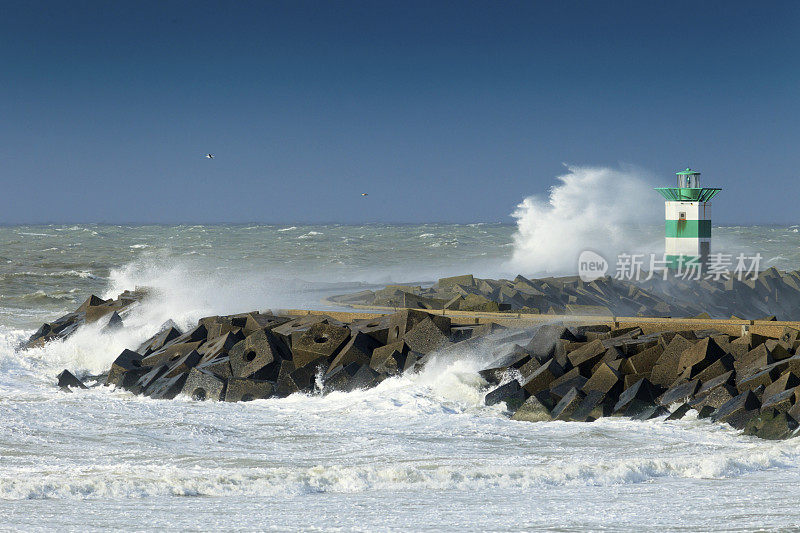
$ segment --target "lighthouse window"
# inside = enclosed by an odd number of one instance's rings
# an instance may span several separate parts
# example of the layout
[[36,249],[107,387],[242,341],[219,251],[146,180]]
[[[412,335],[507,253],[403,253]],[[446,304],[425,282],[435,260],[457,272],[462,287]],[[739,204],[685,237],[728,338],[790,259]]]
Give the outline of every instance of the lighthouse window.
[[679,219],[684,220],[686,219],[686,212],[680,212],[679,215]]

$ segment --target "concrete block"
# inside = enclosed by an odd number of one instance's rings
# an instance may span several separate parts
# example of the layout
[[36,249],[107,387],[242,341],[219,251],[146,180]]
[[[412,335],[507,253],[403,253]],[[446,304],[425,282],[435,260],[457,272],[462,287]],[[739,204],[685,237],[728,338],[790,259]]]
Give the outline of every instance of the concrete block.
[[383,316],[383,317],[365,320],[355,320],[351,326],[351,330],[361,332],[376,340],[379,344],[384,345],[388,343],[388,337],[389,327],[391,320],[391,316]]
[[122,329],[124,326],[123,320],[116,310],[114,311],[109,319],[107,323],[102,330],[103,333],[108,333]]
[[[127,378],[127,386],[133,385],[137,379],[143,375],[141,373],[144,368],[142,364],[142,355],[136,352],[126,349],[118,356],[112,364],[106,381],[106,385],[113,385],[119,387],[125,387],[125,382]],[[134,378],[135,373],[140,374]]]
[[81,381],[76,377],[72,373],[65,369],[57,377],[57,383],[60,388],[65,391],[70,392],[71,388],[87,389],[88,387]]
[[104,300],[93,294],[79,306],[76,312],[84,312],[90,307],[96,307],[110,303],[113,300]]
[[660,357],[663,355],[664,347],[660,345],[655,345],[627,358],[621,369],[627,374],[631,374],[650,373]]
[[525,391],[517,380],[512,380],[496,388],[485,395],[484,400],[485,405],[490,406],[502,402],[513,402],[518,407],[526,400],[527,396]]
[[713,363],[697,373],[697,366],[693,366],[684,370],[684,376],[691,380],[695,378],[705,382],[706,382],[732,371],[734,367],[734,360],[732,355],[728,354],[725,354]]
[[798,427],[798,423],[789,413],[771,409],[772,410],[763,411],[758,415],[749,419],[744,428],[744,434],[770,440],[786,439],[794,435]]
[[291,376],[295,369],[293,362],[290,360],[281,360],[279,364],[279,370],[275,387],[275,395],[279,397],[285,397],[300,391],[300,387],[294,382]]
[[246,315],[243,330],[244,335],[247,336],[259,330],[265,329],[272,330],[280,326],[291,322],[295,318],[287,316],[278,316],[270,314],[251,313]]
[[591,369],[605,354],[607,349],[600,340],[594,340],[577,349],[567,353],[567,358],[574,367],[586,366]]
[[144,342],[137,348],[136,352],[146,356],[158,350],[175,339],[181,336],[181,332],[174,326],[169,326]]
[[764,398],[765,402],[772,396],[786,390],[793,389],[800,386],[800,378],[793,372],[789,371],[785,371],[771,383],[765,386],[763,398]]
[[623,378],[623,391],[629,388],[635,384],[642,379],[649,379],[650,374],[646,373],[642,373],[638,374],[625,374]]
[[240,378],[252,377],[265,380],[266,376],[256,375],[266,373],[271,374],[270,370],[277,370],[279,361],[290,358],[287,348],[281,339],[270,330],[258,330],[252,334],[236,344],[229,350],[228,354],[232,371],[233,377]]
[[765,367],[775,362],[772,357],[769,351],[763,343],[761,343],[748,352],[742,357],[734,362],[734,367],[739,374],[745,374],[752,373],[753,369]]
[[331,362],[350,338],[350,328],[320,323],[312,325],[308,330],[301,332],[292,333],[292,358],[296,368],[300,368],[322,357]]
[[201,355],[195,350],[194,350],[175,361],[170,361],[168,370],[163,377],[170,378],[180,374],[187,373],[201,362]]
[[611,410],[613,406],[606,394],[601,391],[595,390],[585,391],[586,395],[581,401],[577,408],[573,412],[570,418],[575,421],[592,421],[611,414]]
[[353,376],[350,382],[350,386],[351,390],[364,389],[370,388],[378,384],[385,376],[385,374],[381,374],[366,365],[362,365]]
[[479,371],[478,373],[481,378],[485,380],[488,384],[496,386],[497,385],[511,377],[519,377],[517,372],[515,370],[508,367],[494,367]]
[[132,392],[136,394],[141,394],[148,395],[154,383],[167,371],[168,367],[166,364],[161,364],[152,368],[142,375],[134,386],[129,389]]
[[613,413],[625,416],[633,417],[643,412],[648,408],[656,404],[656,400],[663,392],[663,388],[656,386],[646,379],[641,379],[622,393],[619,398],[613,409]]
[[780,376],[784,369],[782,363],[776,363],[766,367],[762,370],[747,375],[741,376],[737,375],[737,388],[740,392],[751,391],[760,386],[767,386]]
[[207,342],[227,333],[234,331],[241,331],[246,321],[243,316],[233,315],[228,316],[211,316],[201,318],[197,323],[204,325],[207,331]]
[[772,409],[782,412],[787,412],[792,408],[795,403],[796,390],[790,389],[772,395],[769,397],[764,397],[761,408],[762,412]]
[[704,382],[701,380],[702,385],[697,389],[696,396],[701,397],[717,387],[725,385],[736,386],[736,376],[735,371],[729,371]]
[[793,346],[796,341],[800,340],[800,330],[786,326],[783,329],[779,339],[784,342],[789,344],[789,345]]
[[554,420],[561,420],[565,421],[570,420],[575,411],[577,410],[585,397],[585,395],[576,388],[571,388],[560,400],[553,409],[551,415]]
[[451,298],[432,298],[401,291],[401,293],[397,299],[399,307],[432,310],[443,310]]
[[624,374],[623,365],[626,359],[619,348],[615,347],[610,347],[605,352],[599,361],[591,367],[591,372],[593,372],[603,363],[605,363]]
[[531,340],[526,347],[526,351],[537,358],[541,363],[555,356],[559,338],[574,342],[578,340],[565,326],[547,324],[541,326],[536,332]]
[[378,372],[385,372],[390,374],[394,374],[406,370],[408,367],[407,363],[409,351],[408,346],[402,341],[376,348],[373,352],[369,367]]
[[632,417],[636,420],[650,420],[661,417],[666,417],[670,415],[669,410],[662,406],[653,405],[642,411]]
[[389,330],[387,336],[387,343],[394,343],[403,338],[406,333],[410,331],[419,323],[428,318],[432,321],[440,331],[448,337],[450,333],[451,321],[449,317],[431,314],[411,309],[399,311],[390,316],[389,321]]
[[355,330],[352,333],[349,341],[334,358],[329,365],[328,370],[329,371],[338,366],[345,366],[351,363],[357,363],[360,365],[369,365],[371,360],[373,351],[381,345],[376,339],[361,331]]
[[[658,346],[658,342],[657,338],[649,338],[642,337],[631,340],[623,341],[621,346],[623,354],[627,357],[630,357],[645,351],[649,348]],[[663,349],[661,349],[659,353],[663,353]]]
[[681,356],[684,351],[692,347],[695,344],[681,335],[675,335],[666,348],[653,367],[650,380],[654,384],[665,388],[671,386],[680,373],[678,369]]
[[534,396],[532,396],[525,400],[522,404],[511,417],[512,420],[531,422],[535,422],[548,421],[552,419],[549,409]]
[[734,398],[738,393],[737,389],[730,385],[721,385],[710,390],[706,393],[688,402],[692,406],[699,411],[704,407],[709,407],[715,410]]
[[327,369],[328,363],[326,357],[321,357],[301,367],[295,369],[290,375],[293,381],[301,391],[310,392],[314,391],[316,387],[316,380],[319,375],[320,379]]
[[182,392],[196,401],[204,401],[208,400],[215,401],[220,401],[225,393],[226,381],[210,373],[205,372],[197,368],[194,368],[190,370],[183,386]]
[[464,340],[484,337],[508,329],[504,326],[493,322],[490,323],[462,326],[451,326],[450,331],[450,341],[456,343]]
[[151,387],[148,395],[154,399],[163,399],[170,400],[175,398],[182,390],[189,374],[183,373],[170,378],[162,377],[156,380]]
[[201,362],[196,368],[215,375],[220,378],[227,380],[230,380],[233,376],[229,356],[222,356],[215,359]]
[[725,351],[710,337],[706,337],[684,351],[680,357],[677,370],[678,374],[683,373],[686,369],[690,367],[698,373],[712,364],[725,355]]
[[606,363],[602,363],[599,367],[588,380],[582,389],[583,392],[587,394],[591,391],[601,391],[604,395],[609,394],[616,396],[622,392],[623,379],[621,374]]
[[330,370],[324,375],[323,382],[323,392],[327,394],[334,391],[342,391],[347,392],[351,390],[351,381],[353,377],[363,365],[356,362],[351,362],[344,366],[339,365]]
[[688,403],[683,403],[672,412],[672,413],[665,419],[669,421],[674,420],[679,420],[683,418],[687,414],[690,409],[691,411],[691,407]]
[[85,315],[85,321],[87,324],[96,322],[105,317],[122,308],[119,302],[114,302],[112,299],[96,306],[88,306],[82,311]]
[[588,380],[582,376],[576,376],[576,377],[556,385],[553,385],[548,389],[551,396],[558,401],[566,395],[570,390],[574,388],[582,391]]
[[475,287],[475,278],[471,275],[460,275],[462,276],[457,276],[442,278],[438,279],[437,286],[438,290],[444,292],[451,290],[456,285],[460,285],[468,287]]
[[709,405],[696,405],[697,415],[697,419],[703,419],[710,418],[717,409]]
[[259,380],[234,378],[228,381],[225,397],[225,402],[245,402],[260,399],[270,398],[274,394],[275,388],[273,384],[264,380]]
[[208,332],[206,328],[203,324],[198,324],[196,327],[183,334],[172,341],[174,343],[182,343],[205,342],[207,339]]
[[246,338],[240,329],[235,332],[227,332],[216,337],[204,343],[196,349],[201,356],[203,361],[208,361],[222,356],[226,356],[234,345]]
[[696,336],[695,336],[693,331],[689,330],[687,331],[664,331],[659,333],[658,337],[659,341],[659,345],[666,349],[667,347],[677,335],[686,340],[696,340]]
[[711,418],[716,422],[725,422],[737,429],[743,429],[752,416],[759,415],[760,403],[752,391],[747,390],[727,402],[715,411]]
[[[537,371],[542,365],[535,359],[529,356],[524,363],[516,369],[519,375],[522,379],[522,381],[525,381]],[[516,368],[512,365],[510,369],[514,370]]]
[[492,352],[492,360],[491,367],[496,368],[505,368],[510,367],[515,368],[519,368],[529,361],[531,357],[529,353],[524,348],[517,344],[513,343],[509,343],[501,346]]
[[[580,368],[573,368],[555,379],[550,383],[550,388],[558,386],[565,382],[570,381],[577,377],[583,377],[587,379],[591,374],[584,372],[582,372]],[[529,376],[532,372],[528,374]]]
[[418,323],[410,330],[403,335],[402,339],[412,351],[423,354],[427,354],[444,347],[450,344],[449,336],[444,334],[435,324],[431,318],[426,318]]
[[777,361],[790,358],[791,356],[792,344],[773,339],[769,339],[763,344],[771,354],[773,361]]
[[532,395],[544,390],[548,389],[553,381],[565,373],[562,367],[552,359],[546,362],[531,375],[522,385],[528,393]]
[[779,362],[786,365],[785,371],[790,371],[794,373],[800,377],[800,355],[795,355],[789,359]]
[[143,366],[152,367],[178,360],[189,353],[196,350],[201,344],[201,340],[196,342],[171,343],[143,358],[142,363]]
[[748,333],[743,335],[738,338],[731,341],[731,344],[743,344],[747,345],[750,350],[764,343],[768,338],[764,336],[752,333]]
[[635,338],[643,334],[642,329],[637,326],[632,327],[622,328],[611,330],[611,339],[618,338],[616,339],[629,338]]
[[295,333],[307,331],[312,326],[316,324],[327,324],[340,325],[342,324],[326,315],[305,315],[296,318],[288,322],[272,328],[272,332],[280,337],[285,341],[287,345],[291,346],[291,338]]

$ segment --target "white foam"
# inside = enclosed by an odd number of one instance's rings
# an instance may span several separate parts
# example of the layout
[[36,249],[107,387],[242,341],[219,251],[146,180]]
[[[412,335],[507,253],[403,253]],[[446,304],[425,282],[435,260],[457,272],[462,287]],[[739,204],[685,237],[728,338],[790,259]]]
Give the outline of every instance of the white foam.
[[568,166],[568,172],[556,179],[561,183],[551,188],[547,197],[531,196],[519,204],[513,215],[517,220],[517,231],[514,235],[514,251],[509,266],[509,270],[527,273],[574,274],[577,269],[577,258],[583,250],[592,250],[604,255],[611,265],[615,265],[617,253],[661,250],[664,246],[656,247],[647,239],[643,241],[639,228],[657,223],[662,217],[662,202],[648,183],[649,178],[644,171],[629,166],[618,170],[609,168]]

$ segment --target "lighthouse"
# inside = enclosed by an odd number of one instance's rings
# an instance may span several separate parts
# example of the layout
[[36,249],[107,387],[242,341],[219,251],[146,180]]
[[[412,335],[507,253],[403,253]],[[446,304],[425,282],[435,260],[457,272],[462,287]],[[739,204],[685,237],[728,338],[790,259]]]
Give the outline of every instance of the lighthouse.
[[683,262],[698,261],[702,264],[706,263],[710,252],[711,230],[711,200],[723,189],[700,187],[700,172],[687,168],[676,173],[678,187],[664,187],[655,189],[665,198],[665,254],[670,267],[676,268]]

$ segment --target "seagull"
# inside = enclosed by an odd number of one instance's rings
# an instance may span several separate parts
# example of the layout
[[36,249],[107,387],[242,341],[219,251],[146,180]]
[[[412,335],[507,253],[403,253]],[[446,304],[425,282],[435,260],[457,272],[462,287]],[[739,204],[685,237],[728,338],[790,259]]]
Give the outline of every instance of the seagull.
[[205,158],[209,159],[213,159],[215,157],[214,154],[209,153],[205,155]]
[[364,197],[368,196],[368,193],[361,193],[361,196]]

